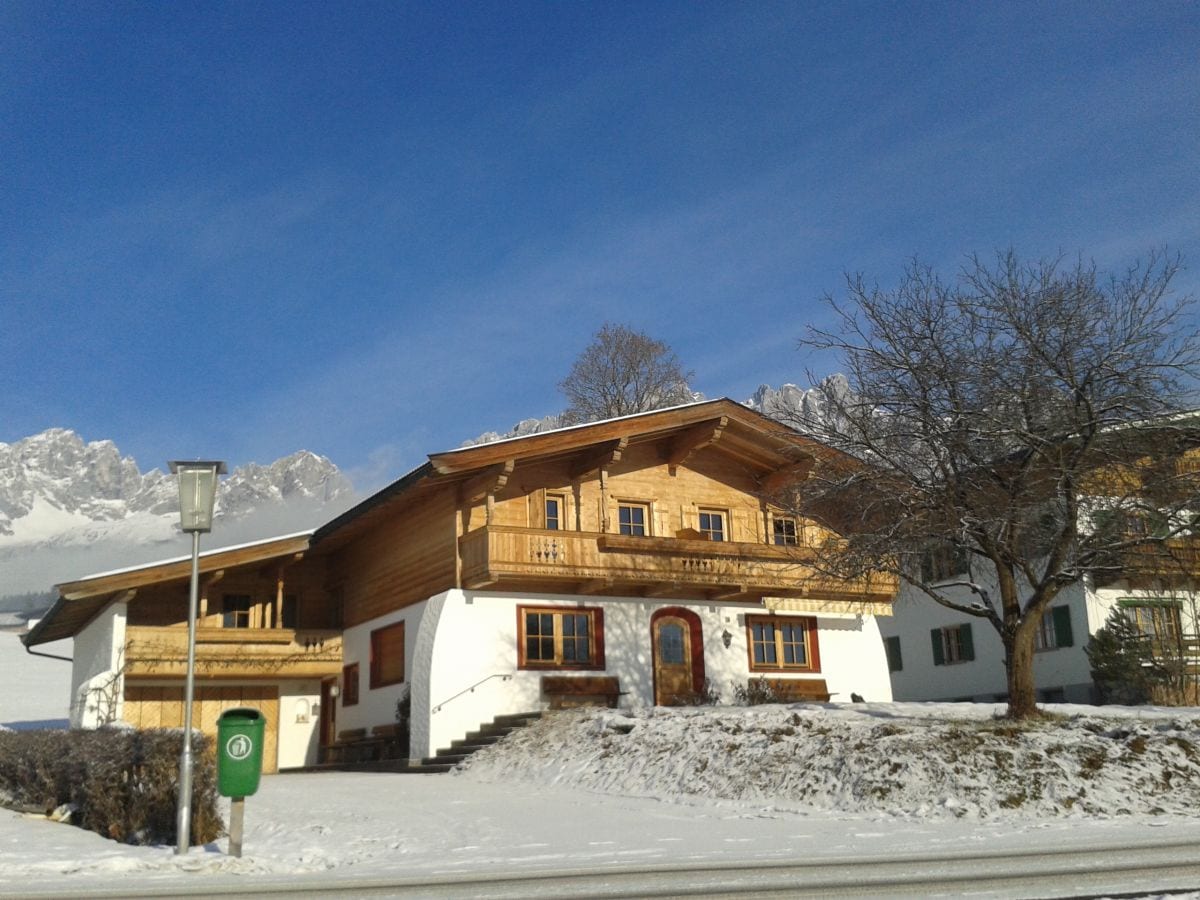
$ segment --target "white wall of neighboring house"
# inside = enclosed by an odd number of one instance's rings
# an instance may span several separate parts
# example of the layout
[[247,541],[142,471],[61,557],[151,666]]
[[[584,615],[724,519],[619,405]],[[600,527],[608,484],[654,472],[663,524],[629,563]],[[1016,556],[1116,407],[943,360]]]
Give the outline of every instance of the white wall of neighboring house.
[[1160,589],[1137,588],[1133,590],[1121,582],[1093,590],[1089,596],[1089,621],[1093,632],[1104,625],[1111,611],[1125,603],[1143,601],[1154,603],[1166,601],[1178,604],[1180,611],[1180,625],[1183,633],[1193,635],[1200,631],[1200,594],[1165,587]]
[[[411,757],[427,756],[499,715],[542,709],[541,676],[555,672],[517,669],[518,605],[541,605],[601,608],[603,613],[605,670],[562,673],[617,677],[623,706],[648,706],[654,703],[650,623],[655,610],[674,605],[694,612],[701,621],[706,677],[724,704],[733,702],[735,688],[751,679],[745,623],[746,607],[694,601],[651,601],[640,598],[583,597],[557,594],[520,594],[451,590],[427,601],[345,631],[344,662],[360,664],[360,703],[339,709],[338,729],[365,728],[393,721],[396,702],[406,685],[412,688]],[[817,617],[821,671],[812,677],[824,678],[835,700],[848,700],[853,692],[872,700],[889,701],[892,692],[875,618],[849,614]],[[406,621],[406,682],[374,690],[369,689],[370,632],[400,620]],[[731,643],[727,648],[722,637],[728,631]]]
[[92,728],[121,719],[124,689],[122,670],[126,630],[127,604],[123,602],[112,602],[74,637],[71,689],[70,724],[77,728]]
[[[892,692],[896,700],[961,700],[992,701],[1007,693],[1003,646],[998,633],[988,620],[947,609],[906,585],[901,590],[894,605],[895,616],[879,620],[882,638],[899,637],[903,669],[891,673]],[[1089,664],[1084,649],[1088,641],[1097,613],[1095,600],[1082,584],[1077,584],[1063,591],[1051,604],[1051,608],[1065,605],[1070,609],[1073,646],[1038,651],[1034,659],[1035,680],[1039,691],[1055,696],[1060,689],[1066,702],[1094,702]],[[931,630],[970,623],[975,659],[935,665]],[[966,606],[972,599],[965,588],[952,588],[946,593]]]

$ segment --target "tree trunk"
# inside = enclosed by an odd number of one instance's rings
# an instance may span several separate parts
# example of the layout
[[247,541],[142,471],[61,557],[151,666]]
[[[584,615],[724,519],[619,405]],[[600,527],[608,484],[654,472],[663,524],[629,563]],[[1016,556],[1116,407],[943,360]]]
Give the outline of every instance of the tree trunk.
[[1005,648],[1008,691],[1009,697],[1007,715],[1010,719],[1024,719],[1038,715],[1036,692],[1033,668],[1034,652],[1034,630],[1030,628],[1019,628],[1011,635],[1001,635]]

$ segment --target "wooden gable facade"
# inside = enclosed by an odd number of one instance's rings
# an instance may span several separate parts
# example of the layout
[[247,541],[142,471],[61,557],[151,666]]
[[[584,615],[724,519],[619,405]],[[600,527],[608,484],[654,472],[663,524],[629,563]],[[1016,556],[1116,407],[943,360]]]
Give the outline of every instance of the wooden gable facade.
[[722,399],[431,455],[427,464],[314,534],[313,551],[328,558],[329,589],[342,607],[345,625],[354,625],[448,589],[526,591],[666,599],[688,597],[761,604],[765,596],[873,604],[874,611],[885,612],[897,585],[885,576],[851,582],[822,579],[810,562],[831,533],[819,523],[787,516],[767,499],[786,483],[802,481],[822,446],[735,402]]

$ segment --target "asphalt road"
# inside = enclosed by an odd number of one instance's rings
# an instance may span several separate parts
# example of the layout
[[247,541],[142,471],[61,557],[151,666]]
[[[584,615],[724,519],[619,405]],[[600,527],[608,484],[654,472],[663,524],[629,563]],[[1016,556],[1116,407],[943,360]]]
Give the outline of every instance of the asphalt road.
[[14,898],[118,898],[309,897],[479,898],[485,900],[563,897],[580,898],[731,897],[918,897],[958,896],[1016,898],[1131,896],[1200,890],[1200,844],[1189,841],[1127,847],[1100,846],[1082,850],[945,854],[903,857],[881,856],[794,863],[756,863],[691,866],[609,867],[514,875],[502,872],[454,876],[382,879],[357,879],[334,875],[291,879],[216,876],[175,878],[152,885],[132,883],[120,890],[29,891],[3,894]]

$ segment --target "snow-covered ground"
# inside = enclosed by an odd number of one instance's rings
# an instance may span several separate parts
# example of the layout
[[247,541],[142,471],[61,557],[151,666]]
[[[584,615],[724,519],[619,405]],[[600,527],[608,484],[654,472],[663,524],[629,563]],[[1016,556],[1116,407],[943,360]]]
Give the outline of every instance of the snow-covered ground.
[[[244,857],[227,857],[225,839],[177,858],[170,848],[123,846],[76,828],[0,809],[0,893],[120,888],[131,882],[148,889],[236,885],[313,876],[355,878],[617,867],[632,864],[807,860],[947,852],[1138,845],[1173,840],[1200,843],[1200,781],[1192,748],[1200,735],[1200,710],[1058,708],[1064,719],[1014,733],[992,720],[993,708],[963,704],[832,704],[819,706],[577,712],[553,716],[476,756],[467,770],[448,776],[325,773],[272,775],[246,804]],[[11,635],[0,634],[0,680],[36,694],[15,704],[8,690],[0,722],[17,723],[63,717],[68,665],[27,657]],[[1013,784],[1026,785],[1019,803]]]

